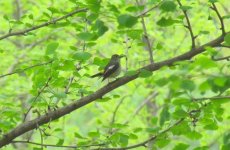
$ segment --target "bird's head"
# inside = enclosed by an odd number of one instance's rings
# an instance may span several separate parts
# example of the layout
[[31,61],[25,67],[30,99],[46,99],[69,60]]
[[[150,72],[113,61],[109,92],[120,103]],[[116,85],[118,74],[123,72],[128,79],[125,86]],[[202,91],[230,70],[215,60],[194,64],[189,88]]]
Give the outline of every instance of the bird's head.
[[115,54],[113,55],[112,55],[111,59],[119,59],[123,57],[127,57],[126,56],[122,54],[122,55]]
[[120,58],[125,57],[127,56],[123,55],[114,54],[113,56],[112,54],[111,61],[114,62],[120,62]]

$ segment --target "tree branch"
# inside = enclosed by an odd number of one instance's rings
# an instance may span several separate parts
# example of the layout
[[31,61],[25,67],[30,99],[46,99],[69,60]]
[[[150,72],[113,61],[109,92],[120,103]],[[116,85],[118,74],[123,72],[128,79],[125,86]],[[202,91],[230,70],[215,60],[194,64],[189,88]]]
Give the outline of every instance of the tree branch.
[[[195,40],[197,36],[194,36],[194,35],[190,21],[186,10],[184,10],[181,8],[184,14],[185,17],[187,22],[187,26],[184,26],[189,30],[190,34],[192,43],[192,49],[194,49],[196,47]],[[182,5],[180,1],[181,0],[177,0],[178,3],[180,7],[182,7]]]
[[218,17],[221,24],[222,35],[225,35],[226,34],[225,29],[223,18],[221,16],[215,4],[216,3],[212,3],[212,6],[210,8],[215,11]]
[[119,78],[116,80],[108,84],[96,91],[94,93],[87,96],[81,98],[63,107],[49,112],[33,120],[25,122],[19,125],[3,136],[0,140],[0,148],[10,143],[14,139],[19,136],[31,130],[36,129],[38,125],[40,126],[49,122],[57,119],[72,112],[73,111],[82,107],[96,100],[101,98],[106,94],[123,85],[128,83],[133,80],[137,79],[140,71],[144,69],[151,71],[155,71],[165,66],[170,66],[179,61],[187,60],[203,52],[204,52],[206,47],[215,47],[217,46],[224,41],[224,36],[222,35],[217,38],[201,46],[189,51],[185,53],[170,59],[152,64],[150,64],[138,70],[136,74],[130,76],[126,76]]
[[43,27],[48,26],[52,24],[54,24],[61,20],[62,20],[74,15],[74,14],[82,12],[86,12],[87,10],[87,8],[82,8],[84,9],[79,9],[69,13],[63,16],[52,20],[36,26],[29,28],[25,30],[13,32],[11,32],[7,34],[0,37],[0,40],[13,36],[20,35],[24,35],[29,32],[35,30],[36,30]]

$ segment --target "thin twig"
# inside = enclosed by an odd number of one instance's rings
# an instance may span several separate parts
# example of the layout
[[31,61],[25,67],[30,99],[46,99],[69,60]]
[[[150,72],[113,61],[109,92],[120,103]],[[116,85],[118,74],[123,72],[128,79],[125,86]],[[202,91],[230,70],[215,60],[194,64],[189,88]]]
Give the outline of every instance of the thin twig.
[[218,47],[230,48],[230,46],[220,44],[220,46]]
[[42,130],[38,127],[40,135],[41,141],[41,148],[42,150],[44,146],[43,143],[43,139]]
[[225,29],[224,23],[223,19],[218,10],[215,4],[216,3],[212,3],[212,6],[210,8],[215,11],[218,17],[221,24],[221,28],[220,28],[222,32],[222,35],[225,35],[226,34]]
[[13,32],[11,32],[7,34],[0,37],[0,40],[13,36],[20,35],[24,35],[29,32],[35,30],[36,30],[43,27],[48,26],[52,24],[54,24],[61,20],[62,20],[74,15],[74,14],[82,12],[86,12],[87,10],[87,8],[82,8],[84,9],[79,9],[69,13],[63,16],[52,20],[41,24],[30,28],[25,30]]
[[137,17],[141,17],[145,15],[159,6],[162,2],[159,2],[158,4],[143,12],[138,15],[137,16]]
[[230,56],[225,56],[227,57],[215,58],[213,57],[212,59],[215,61],[220,61],[225,60],[230,61]]
[[[195,40],[197,37],[198,36],[194,36],[194,35],[190,21],[186,10],[184,10],[181,8],[182,10],[186,19],[187,23],[188,24],[184,26],[189,30],[191,38],[192,44],[192,49],[195,49],[196,45]],[[181,0],[177,0],[178,3],[180,7],[183,7],[182,6],[182,5],[180,1]]]
[[[110,124],[111,125],[113,125],[115,122],[115,120],[118,110],[125,99],[126,97],[125,95],[118,103],[113,113],[112,118]],[[108,133],[111,134],[113,133],[113,128],[112,127],[110,128],[109,129]]]
[[145,105],[158,95],[158,92],[154,92],[152,93],[140,104],[129,118],[130,119],[127,119],[124,123],[124,124],[128,124],[130,121],[131,120],[137,115],[138,115],[138,114],[142,109]]
[[30,111],[33,107],[33,105],[37,100],[39,96],[43,93],[46,87],[48,87],[50,80],[51,82],[52,77],[49,77],[47,81],[44,86],[43,86],[41,90],[39,90],[37,95],[33,100],[31,104],[31,105],[27,111],[24,116],[23,122],[25,122],[27,116]]
[[[154,64],[153,54],[152,49],[152,45],[151,45],[149,37],[147,32],[147,28],[145,22],[144,16],[143,15],[139,16],[141,17],[142,29],[143,27],[144,35],[143,36],[145,40],[144,39],[144,43],[146,43],[148,52],[149,52],[149,57],[151,65],[153,62]],[[138,1],[139,0],[136,0],[137,5],[140,5]]]
[[74,79],[74,76],[71,76],[69,79],[68,85],[66,86],[65,90],[65,94],[68,94],[69,93],[69,89]]
[[216,96],[212,97],[208,97],[196,98],[191,98],[195,101],[199,101],[206,100],[216,100],[225,99],[229,99],[230,101],[230,96]]
[[0,75],[0,78],[11,75],[18,73],[20,73],[33,68],[45,65],[49,64],[53,62],[53,60],[49,61],[44,63],[33,65],[23,69],[17,70],[19,71],[15,71],[2,75]]
[[85,147],[102,146],[106,144],[103,143],[99,144],[85,145],[77,146],[73,146],[59,145],[47,144],[43,144],[34,142],[26,141],[18,141],[14,140],[16,141],[12,141],[12,143],[25,143],[30,144],[37,145],[45,147],[54,147],[69,148],[73,148],[73,149]]

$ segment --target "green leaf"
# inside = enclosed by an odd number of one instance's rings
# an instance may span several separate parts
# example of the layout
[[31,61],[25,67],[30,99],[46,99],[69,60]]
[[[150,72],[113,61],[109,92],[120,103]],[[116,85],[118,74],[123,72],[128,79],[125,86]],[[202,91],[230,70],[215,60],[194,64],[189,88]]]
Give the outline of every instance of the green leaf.
[[152,72],[145,69],[142,69],[139,74],[139,77],[146,78],[152,76]]
[[228,144],[226,144],[222,145],[221,150],[229,150],[230,144],[229,142]]
[[167,122],[170,118],[169,108],[166,104],[166,106],[164,106],[160,114],[160,118],[159,123],[161,127],[165,122],[166,120]]
[[179,8],[185,11],[190,10],[188,9],[192,9],[192,7],[190,6],[186,6],[184,5]]
[[124,14],[119,16],[118,17],[117,19],[120,26],[123,27],[131,28],[133,26],[137,23],[138,18],[128,14]]
[[204,81],[204,82],[200,84],[199,89],[201,93],[208,91],[211,87],[208,81]]
[[230,144],[230,132],[228,130],[228,132],[224,134],[223,139],[223,143],[226,144]]
[[193,140],[197,140],[202,138],[202,134],[199,134],[201,133],[194,131],[190,131],[192,132],[186,132],[185,136],[190,139]]
[[204,129],[211,130],[217,130],[218,128],[217,124],[215,123],[211,124],[209,124],[205,126],[204,125]]
[[225,84],[227,81],[227,77],[216,77],[215,79],[214,77],[214,82],[217,86],[221,87],[225,86]]
[[126,8],[126,11],[132,12],[136,12],[141,11],[144,9],[144,5],[140,6],[130,6]]
[[27,17],[29,17],[29,19],[33,20],[34,19],[33,14],[31,14]]
[[46,51],[46,55],[53,55],[58,47],[59,45],[59,43],[55,42],[51,42],[53,43],[49,43],[47,46]]
[[213,68],[217,67],[217,66],[216,62],[215,62],[208,57],[203,55],[202,55],[198,57],[197,57],[194,63],[195,66],[199,66],[200,68],[205,69]]
[[172,140],[167,139],[163,138],[165,139],[160,139],[156,140],[156,145],[160,148],[162,148],[168,145],[171,141]]
[[218,2],[218,0],[209,0],[209,2],[213,3]]
[[126,72],[125,75],[126,76],[132,76],[138,73],[137,72],[136,70],[130,70]]
[[67,97],[66,93],[62,92],[58,92],[60,93],[54,93],[54,96],[58,98],[63,99]]
[[89,136],[93,138],[97,137],[98,139],[100,137],[100,133],[98,131],[96,132],[89,132],[88,135]]
[[81,139],[86,139],[84,137],[79,134],[80,133],[75,132],[74,135],[75,137]]
[[202,147],[197,147],[192,150],[210,150],[209,146],[200,146]]
[[172,103],[175,105],[180,105],[178,106],[184,105],[188,105],[190,103],[190,99],[181,97],[181,99],[179,96],[178,98],[174,99]]
[[184,135],[186,133],[191,132],[190,126],[189,126],[187,122],[183,122],[178,125],[172,128],[171,131],[173,134],[174,135],[178,135],[176,136],[180,135]]
[[59,13],[59,10],[53,7],[49,7],[48,10],[51,11],[52,14],[57,13]]
[[101,0],[85,0],[87,4],[87,7],[92,11],[96,13],[99,13],[101,5]]
[[221,18],[226,19],[230,19],[230,15],[225,15]]
[[59,139],[58,143],[55,145],[59,146],[62,146],[64,142],[64,139]]
[[130,133],[129,135],[129,139],[138,139],[138,136],[136,134]]
[[120,133],[120,138],[119,142],[120,140],[120,145],[124,147],[128,145],[129,136],[128,136],[124,134]]
[[93,61],[93,65],[94,64],[102,68],[104,68],[108,62],[110,60],[106,59],[102,59],[98,57],[95,57]]
[[4,15],[3,18],[8,21],[9,21],[9,19],[7,15]]
[[102,36],[107,30],[108,32],[108,27],[106,26],[105,25],[103,21],[99,20],[97,20],[95,25],[97,29],[98,36]]
[[186,112],[180,107],[176,107],[176,108],[172,115],[175,119],[178,119],[183,118],[187,116],[187,112]]
[[117,123],[115,123],[110,126],[113,128],[124,128],[128,126],[129,125]]
[[185,150],[190,146],[188,144],[180,143],[176,145],[173,149],[174,150]]
[[86,52],[78,52],[73,55],[73,59],[81,61],[85,61],[91,58],[92,55],[90,53]]
[[152,134],[155,134],[159,132],[160,131],[160,127],[155,127],[151,128],[147,128],[146,131]]
[[135,39],[141,39],[141,38],[143,31],[144,30],[133,29],[128,31],[127,30],[127,34],[130,38]]
[[230,45],[230,33],[229,33],[225,35],[224,40],[227,45]]
[[65,60],[61,65],[59,68],[59,70],[68,71],[74,71],[75,70],[75,66],[73,61],[71,60]]
[[172,25],[176,23],[179,23],[181,21],[174,20],[170,17],[168,18],[162,17],[161,19],[157,21],[157,25],[161,26],[162,27],[167,27]]
[[175,11],[177,5],[172,1],[170,0],[166,0],[168,1],[165,1],[161,4],[160,9],[167,12],[174,11]]
[[183,80],[181,83],[181,88],[185,90],[193,91],[196,87],[195,83],[193,81],[189,80]]
[[95,35],[89,32],[83,32],[78,34],[77,33],[77,37],[81,40],[88,41],[92,40],[95,36]]
[[108,97],[104,97],[100,99],[97,99],[97,102],[106,102],[112,99]]

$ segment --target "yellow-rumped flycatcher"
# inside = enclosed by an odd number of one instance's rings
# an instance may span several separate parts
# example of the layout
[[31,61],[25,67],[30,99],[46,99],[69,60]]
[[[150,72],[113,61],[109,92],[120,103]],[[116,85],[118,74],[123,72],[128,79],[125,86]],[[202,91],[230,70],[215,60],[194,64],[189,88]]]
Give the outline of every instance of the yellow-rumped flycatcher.
[[108,78],[113,78],[119,75],[121,71],[120,58],[125,57],[125,55],[121,55],[116,54],[112,55],[112,56],[108,64],[105,66],[104,71],[91,76],[92,78],[97,77],[103,77],[102,81],[103,81]]

